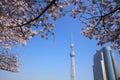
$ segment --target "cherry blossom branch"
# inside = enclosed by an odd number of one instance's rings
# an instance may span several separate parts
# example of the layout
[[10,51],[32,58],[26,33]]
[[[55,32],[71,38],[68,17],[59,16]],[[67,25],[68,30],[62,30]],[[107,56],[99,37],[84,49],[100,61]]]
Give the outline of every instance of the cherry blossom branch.
[[[38,15],[38,16],[31,20],[21,25],[17,25],[20,27],[24,26],[25,25],[29,24],[34,21],[40,18],[54,3],[55,5],[55,1],[57,0],[52,0],[50,4],[47,6],[46,7],[42,12],[42,13]],[[14,27],[18,27],[16,26],[11,26]]]
[[118,10],[120,10],[120,7],[117,8],[110,12],[100,17],[104,17],[109,15],[117,11]]
[[102,18],[111,14],[117,11],[118,10],[120,10],[120,7],[119,7],[114,10],[102,16],[94,16],[87,19],[91,19],[96,18],[98,17],[101,17]]

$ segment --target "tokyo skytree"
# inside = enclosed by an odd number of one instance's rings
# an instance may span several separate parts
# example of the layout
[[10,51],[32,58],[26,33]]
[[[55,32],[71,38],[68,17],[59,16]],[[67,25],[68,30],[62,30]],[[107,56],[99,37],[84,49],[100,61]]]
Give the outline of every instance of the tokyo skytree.
[[75,58],[74,49],[74,45],[72,41],[71,43],[71,47],[70,45],[71,50],[70,54],[71,62],[71,78],[70,76],[71,80],[76,80],[75,71]]

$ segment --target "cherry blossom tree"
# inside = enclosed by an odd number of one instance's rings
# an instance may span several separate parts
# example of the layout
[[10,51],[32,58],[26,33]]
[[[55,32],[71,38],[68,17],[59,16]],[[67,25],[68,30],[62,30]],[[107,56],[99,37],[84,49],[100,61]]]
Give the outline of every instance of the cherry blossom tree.
[[9,54],[6,52],[2,52],[4,51],[0,52],[0,69],[12,72],[18,72],[19,70],[20,65],[20,61],[17,59],[19,59],[16,54]]
[[65,16],[67,12],[72,18],[74,18],[78,19],[81,23],[85,24],[85,27],[81,27],[81,34],[91,39],[95,39],[94,38],[98,40],[98,45],[102,45],[107,43],[111,43],[111,47],[120,51],[120,0],[0,0],[0,48],[9,49],[10,49],[14,46],[19,45],[26,45],[26,41],[37,35],[39,35],[47,40],[49,37],[50,36],[55,34],[54,31],[55,24],[53,24],[56,20]]
[[80,5],[85,7],[83,15],[82,14],[83,13],[79,13],[81,14],[81,18],[80,17],[81,22],[85,24],[87,26],[84,28],[82,28],[82,32],[81,33],[87,37],[91,39],[96,38],[98,41],[99,39],[98,45],[102,45],[106,43],[111,43],[111,47],[118,50],[119,52],[120,50],[120,0],[92,0],[90,4],[88,6],[90,7],[87,7],[84,3],[80,3],[82,4]]

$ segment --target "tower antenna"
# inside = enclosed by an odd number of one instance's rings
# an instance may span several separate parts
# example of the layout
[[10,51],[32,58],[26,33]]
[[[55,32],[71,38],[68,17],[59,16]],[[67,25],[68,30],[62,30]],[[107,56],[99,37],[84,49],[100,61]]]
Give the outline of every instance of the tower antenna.
[[70,40],[72,44],[73,42],[73,33],[71,31],[71,36],[70,34],[71,40]]

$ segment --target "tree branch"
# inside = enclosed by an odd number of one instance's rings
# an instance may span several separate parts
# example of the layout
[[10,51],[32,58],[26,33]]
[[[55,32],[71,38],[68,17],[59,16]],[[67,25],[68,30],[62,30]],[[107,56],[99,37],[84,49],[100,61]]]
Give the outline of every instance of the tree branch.
[[104,17],[109,15],[117,11],[118,10],[120,10],[120,7],[117,8],[110,12],[100,17]]
[[[42,12],[42,13],[38,15],[38,16],[31,20],[21,25],[17,25],[20,27],[24,26],[25,25],[29,24],[34,21],[40,18],[54,3],[55,5],[55,1],[57,0],[52,0],[50,4],[47,6],[46,7]],[[13,27],[17,27],[18,26],[13,26]]]
[[[103,15],[99,16],[94,16],[87,19],[92,19],[97,17],[104,18],[104,17],[109,15],[117,11],[118,10],[120,10],[120,6],[119,8],[117,8],[114,10],[102,16]],[[100,20],[102,20],[101,18]]]

